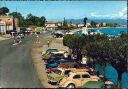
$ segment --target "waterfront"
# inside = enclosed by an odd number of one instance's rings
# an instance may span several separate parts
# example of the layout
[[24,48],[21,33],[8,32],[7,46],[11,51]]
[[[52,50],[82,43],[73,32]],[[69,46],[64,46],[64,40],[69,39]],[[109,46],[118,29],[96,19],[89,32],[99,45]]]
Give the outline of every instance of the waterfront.
[[127,32],[127,28],[102,28],[98,29],[100,32],[105,34],[117,36],[120,35],[120,34],[122,31]]
[[[94,32],[99,33],[109,35],[115,36],[119,36],[122,32],[127,33],[127,28],[88,28],[88,32],[91,32],[89,33],[93,32],[96,33]],[[75,33],[80,35],[83,34],[82,30],[80,30]]]

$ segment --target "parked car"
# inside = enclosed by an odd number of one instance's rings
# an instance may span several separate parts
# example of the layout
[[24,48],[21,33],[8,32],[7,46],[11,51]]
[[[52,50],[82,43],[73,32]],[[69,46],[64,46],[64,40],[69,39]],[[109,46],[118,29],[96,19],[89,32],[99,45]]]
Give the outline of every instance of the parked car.
[[26,27],[20,27],[19,29],[21,30],[19,31],[25,35],[27,34],[26,30],[27,31]]
[[51,57],[52,53],[51,55],[52,52],[57,52],[59,50],[57,49],[51,48],[53,49],[47,49],[47,50],[42,52],[41,54],[43,59],[47,59]]
[[46,64],[46,68],[48,69],[49,68],[55,68],[59,66],[59,64],[55,63],[49,63],[51,64]]
[[60,38],[64,36],[64,33],[60,31],[57,31],[52,34],[57,38]]
[[43,56],[48,53],[57,52],[59,50],[57,49],[51,48],[53,49],[48,49],[45,51],[44,51],[41,53],[42,55]]
[[70,74],[71,69],[67,69],[59,68],[57,70],[48,74],[48,82],[51,84],[55,84],[55,85],[59,83],[65,76],[68,76],[69,72]]
[[63,50],[59,50],[55,52],[53,52],[51,53],[58,54],[63,54],[67,51]]
[[68,61],[63,63],[60,63],[59,65],[60,67],[71,68],[81,69],[85,69],[92,75],[96,75],[95,71],[93,69],[86,66],[83,66],[80,64],[71,60]]
[[64,63],[68,61],[67,59],[63,59],[55,58],[49,58],[46,63],[46,68],[48,69],[49,68],[53,68],[58,67],[60,63]]
[[82,86],[89,81],[98,81],[101,79],[99,77],[95,75],[95,76],[90,75],[88,72],[79,72],[73,71],[75,72],[70,72],[68,76],[69,77],[65,77],[60,81],[59,86],[59,87],[66,88],[77,88]]

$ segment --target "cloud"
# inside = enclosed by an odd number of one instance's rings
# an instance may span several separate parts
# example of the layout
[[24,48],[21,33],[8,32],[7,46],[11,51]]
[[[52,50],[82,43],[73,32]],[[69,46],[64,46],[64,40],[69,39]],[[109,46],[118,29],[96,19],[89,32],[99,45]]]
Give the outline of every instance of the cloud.
[[123,8],[123,9],[115,14],[109,14],[105,15],[97,14],[92,12],[90,15],[91,17],[100,18],[111,18],[109,19],[118,18],[127,19],[127,8]]
[[119,12],[119,16],[122,17],[128,16],[127,15],[127,8],[123,8],[125,9],[121,9],[123,10]]
[[94,17],[99,17],[104,18],[105,17],[109,17],[109,15],[100,15],[95,13],[91,13],[91,16]]

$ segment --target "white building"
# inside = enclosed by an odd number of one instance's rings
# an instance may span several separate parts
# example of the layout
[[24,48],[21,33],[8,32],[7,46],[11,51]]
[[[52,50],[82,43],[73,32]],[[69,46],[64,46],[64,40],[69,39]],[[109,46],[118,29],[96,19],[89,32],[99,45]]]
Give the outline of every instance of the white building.
[[103,26],[106,26],[106,23],[104,21]]
[[55,22],[49,21],[45,23],[45,26],[47,30],[55,30],[59,27],[57,26],[61,26],[62,23],[60,22]]
[[6,33],[6,24],[4,22],[0,21],[0,33]]

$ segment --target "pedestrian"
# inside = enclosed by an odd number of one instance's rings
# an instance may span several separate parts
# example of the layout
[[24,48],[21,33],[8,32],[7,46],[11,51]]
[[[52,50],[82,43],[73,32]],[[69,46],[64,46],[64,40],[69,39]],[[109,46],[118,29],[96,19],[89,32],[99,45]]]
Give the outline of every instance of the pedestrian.
[[48,39],[47,44],[49,48],[50,45],[50,41]]
[[14,42],[15,45],[17,42],[17,37],[16,32],[12,32],[12,35],[14,39],[13,43]]
[[80,64],[82,60],[82,54],[80,49],[78,49],[77,52],[77,59]]
[[66,52],[68,51],[64,52],[64,58],[68,58],[68,52]]
[[36,32],[36,39],[37,37],[36,43],[39,43],[39,36]]
[[88,57],[84,56],[82,58],[81,64],[86,67],[87,65],[87,58]]

